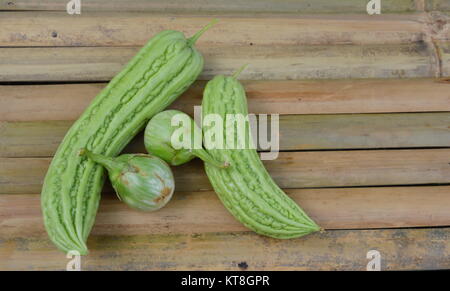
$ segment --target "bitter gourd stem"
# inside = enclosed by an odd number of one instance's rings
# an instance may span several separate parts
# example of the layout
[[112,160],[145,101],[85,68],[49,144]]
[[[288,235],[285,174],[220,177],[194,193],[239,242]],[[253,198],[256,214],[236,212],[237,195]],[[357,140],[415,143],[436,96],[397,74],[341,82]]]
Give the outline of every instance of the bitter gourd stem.
[[189,45],[194,45],[196,42],[201,36],[201,35],[213,26],[218,22],[218,19],[213,19],[211,22],[204,27],[198,31],[190,38],[187,41]]
[[245,64],[241,66],[236,72],[232,74],[232,77],[235,79],[239,78],[238,77],[242,72],[244,70],[248,67],[248,64]]

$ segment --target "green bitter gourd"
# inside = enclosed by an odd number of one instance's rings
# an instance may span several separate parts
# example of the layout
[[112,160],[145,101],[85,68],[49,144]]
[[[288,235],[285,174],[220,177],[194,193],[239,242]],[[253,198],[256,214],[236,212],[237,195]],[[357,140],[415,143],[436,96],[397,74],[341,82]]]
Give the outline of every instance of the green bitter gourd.
[[[225,149],[213,148],[213,145],[207,145],[208,141],[204,140],[205,146],[212,157],[217,160],[230,162],[230,167],[223,169],[215,167],[205,163],[206,173],[214,189],[223,203],[233,216],[249,228],[260,234],[276,238],[285,239],[299,237],[320,230],[319,226],[290,198],[278,187],[264,167],[255,149],[249,147],[252,143],[248,141],[246,149]],[[223,145],[227,144],[227,140],[230,136],[231,126],[235,126],[233,122],[228,123],[226,119],[236,114],[241,114],[246,117],[248,116],[247,102],[244,89],[235,76],[228,77],[220,75],[208,82],[204,92],[202,104],[202,112],[204,123],[209,114],[217,114],[223,121]],[[246,136],[251,139],[249,122],[247,118],[245,122]],[[207,130],[212,128],[204,124],[203,128],[205,137]],[[235,135],[233,140],[237,140]]]
[[203,58],[194,46],[196,39],[214,23],[211,23],[187,40],[182,32],[170,30],[160,32],[151,39],[124,68],[96,97],[67,133],[54,156],[45,178],[41,196],[41,205],[46,229],[51,240],[63,251],[77,251],[81,254],[87,254],[86,242],[94,222],[99,202],[101,189],[105,178],[103,167],[83,156],[77,155],[80,149],[85,148],[95,153],[112,157],[118,154],[124,147],[145,125],[152,116],[161,111],[170,104],[193,83],[203,69]]

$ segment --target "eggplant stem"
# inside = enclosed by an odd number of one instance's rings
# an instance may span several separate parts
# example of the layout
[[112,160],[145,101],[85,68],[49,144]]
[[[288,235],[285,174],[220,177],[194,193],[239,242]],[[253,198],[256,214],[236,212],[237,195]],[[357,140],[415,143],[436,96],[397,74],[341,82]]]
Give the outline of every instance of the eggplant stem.
[[219,168],[226,168],[230,165],[229,164],[228,162],[220,162],[216,160],[208,153],[203,149],[192,149],[192,154],[204,161],[206,163],[210,164]]
[[114,168],[117,168],[117,161],[114,161],[114,159],[100,154],[96,154],[86,149],[82,149],[78,152],[80,156],[86,156],[90,159],[99,164],[103,166],[110,171],[114,170]]

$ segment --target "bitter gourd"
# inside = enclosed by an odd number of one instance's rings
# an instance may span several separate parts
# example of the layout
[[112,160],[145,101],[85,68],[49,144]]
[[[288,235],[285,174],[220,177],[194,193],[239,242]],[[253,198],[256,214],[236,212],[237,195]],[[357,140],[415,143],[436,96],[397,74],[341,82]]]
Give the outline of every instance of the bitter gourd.
[[46,229],[51,240],[63,251],[77,251],[81,254],[87,254],[86,241],[93,225],[98,207],[101,189],[105,177],[103,167],[84,156],[77,155],[80,149],[85,148],[95,153],[110,156],[116,156],[124,147],[145,125],[152,116],[161,111],[171,103],[193,83],[203,69],[203,57],[194,47],[196,40],[214,23],[211,23],[187,40],[182,32],[170,30],[161,32],[153,37],[109,84],[105,87],[68,131],[54,156],[45,178],[41,196],[41,205]]
[[[247,227],[260,234],[276,238],[285,239],[299,237],[320,230],[319,226],[290,198],[278,187],[264,167],[255,149],[248,147],[252,144],[248,142],[246,148],[240,149],[224,149],[216,148],[212,145],[205,145],[212,157],[218,160],[230,162],[230,167],[223,169],[215,167],[205,163],[206,173],[214,189],[225,206],[235,218],[242,222]],[[241,114],[246,118],[248,114],[247,103],[244,88],[234,76],[230,77],[219,75],[208,82],[204,91],[202,106],[202,112],[204,123],[203,128],[204,136],[210,128],[205,124],[208,115],[217,114],[223,121],[223,145],[227,144],[227,138],[230,138],[230,132],[237,133],[235,128],[233,132],[230,127],[236,125],[232,122],[225,121],[237,114]],[[246,136],[251,139],[249,122],[247,118],[245,122]],[[238,135],[234,134],[233,140],[237,140]]]

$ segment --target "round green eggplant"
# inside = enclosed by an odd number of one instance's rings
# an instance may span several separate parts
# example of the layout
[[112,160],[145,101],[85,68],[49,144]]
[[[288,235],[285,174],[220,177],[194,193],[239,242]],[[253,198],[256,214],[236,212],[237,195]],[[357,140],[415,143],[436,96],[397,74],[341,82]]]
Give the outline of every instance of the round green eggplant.
[[[159,157],[171,165],[176,166],[186,163],[196,157],[200,158],[206,163],[221,168],[228,167],[228,163],[215,160],[210,155],[202,146],[202,135],[201,130],[190,116],[178,110],[166,110],[155,115],[148,123],[145,130],[144,139],[146,150],[151,154]],[[182,147],[174,147],[172,141],[176,132],[179,143],[185,145]],[[182,138],[187,136],[188,140]]]
[[166,205],[170,200],[173,194],[175,186],[173,174],[169,166],[161,159],[155,156],[143,154],[126,154],[113,158],[93,153],[84,149],[79,153],[86,156],[107,169],[111,183],[121,201],[133,208],[145,211],[154,211],[159,209]]

